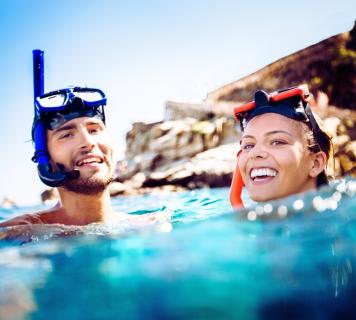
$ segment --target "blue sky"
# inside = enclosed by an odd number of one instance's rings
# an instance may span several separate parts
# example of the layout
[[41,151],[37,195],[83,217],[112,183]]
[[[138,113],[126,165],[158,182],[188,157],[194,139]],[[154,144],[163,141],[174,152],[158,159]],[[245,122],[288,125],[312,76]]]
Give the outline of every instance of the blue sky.
[[30,0],[0,0],[0,79],[2,103],[0,107],[0,136],[2,145],[0,175],[0,200],[7,195],[21,204],[39,203],[39,193],[46,188],[38,179],[35,165],[30,160],[33,153],[32,145],[29,141],[33,112],[32,49],[41,49],[45,51],[45,91],[73,85],[84,85],[101,88],[108,95],[108,127],[115,140],[119,156],[123,156],[125,145],[124,136],[134,121],[152,122],[163,119],[165,101],[201,102],[208,92],[248,74],[280,58],[338,33],[350,30],[355,20],[356,2],[344,0],[334,1],[274,1],[186,0],[156,1],[72,0],[52,1]]

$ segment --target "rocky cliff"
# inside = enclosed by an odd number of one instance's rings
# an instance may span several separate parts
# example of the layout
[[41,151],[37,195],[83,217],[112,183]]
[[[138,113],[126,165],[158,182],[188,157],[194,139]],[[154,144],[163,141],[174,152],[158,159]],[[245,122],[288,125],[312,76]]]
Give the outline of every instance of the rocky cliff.
[[[126,138],[127,148],[125,158],[117,163],[116,181],[112,186],[112,195],[152,192],[156,190],[174,190],[189,189],[206,186],[214,187],[229,186],[235,165],[238,142],[240,134],[233,120],[231,111],[234,104],[248,101],[257,87],[270,91],[280,88],[306,83],[317,98],[315,111],[325,120],[325,125],[333,135],[335,159],[333,174],[337,177],[350,174],[356,176],[356,129],[354,125],[356,119],[355,90],[356,40],[355,42],[355,28],[351,31],[337,35],[281,59],[252,74],[209,93],[201,104],[167,102],[165,121],[151,124],[134,123]],[[342,107],[337,108],[331,105]]]
[[215,104],[219,102],[239,102],[249,100],[256,88],[263,89],[269,92],[273,91],[277,88],[285,88],[303,83],[307,83],[311,92],[315,93],[319,91],[326,93],[330,100],[330,104],[338,106],[342,108],[356,109],[355,101],[356,95],[356,23],[351,31],[336,35],[288,56],[284,57],[245,77],[208,93],[206,103]]
[[206,186],[219,187],[228,185],[231,179],[237,147],[236,142],[240,134],[235,129],[235,124],[233,118],[220,117],[203,120],[187,117],[183,119],[152,124],[135,123],[126,136],[127,148],[125,159],[118,162],[116,170],[116,182],[112,186],[112,195],[151,192],[155,190],[180,190],[185,187],[191,189]]

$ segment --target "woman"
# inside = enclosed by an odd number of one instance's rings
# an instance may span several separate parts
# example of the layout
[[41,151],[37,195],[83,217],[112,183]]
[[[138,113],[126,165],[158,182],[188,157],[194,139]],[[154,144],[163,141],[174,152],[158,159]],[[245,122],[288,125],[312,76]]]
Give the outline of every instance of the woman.
[[314,189],[328,183],[326,168],[332,146],[331,139],[318,125],[308,103],[309,93],[306,87],[300,86],[268,94],[261,90],[255,93],[254,101],[234,109],[235,116],[240,122],[243,135],[240,142],[241,148],[238,154],[238,161],[230,192],[230,200],[234,208],[242,207],[241,192],[244,183],[252,200],[260,202],[278,199],[294,194]]

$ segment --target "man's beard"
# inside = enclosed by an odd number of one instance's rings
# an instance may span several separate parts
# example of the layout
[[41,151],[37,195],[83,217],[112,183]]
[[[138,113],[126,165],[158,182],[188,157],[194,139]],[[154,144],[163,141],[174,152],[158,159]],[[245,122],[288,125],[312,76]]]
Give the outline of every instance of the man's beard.
[[69,191],[85,195],[96,195],[106,190],[106,189],[110,184],[113,180],[113,175],[108,176],[104,178],[89,177],[89,178],[80,177],[76,179],[68,179],[64,181],[62,187]]
[[[80,175],[78,178],[70,178],[65,180],[62,187],[72,192],[81,194],[86,195],[96,195],[106,190],[107,188],[113,180],[113,170],[112,166],[108,163],[108,173],[103,176],[99,174],[99,177],[95,176],[95,174],[89,177],[84,177]],[[64,165],[57,163],[57,167],[61,169],[61,170],[65,170]]]
[[[114,170],[112,162],[108,162],[110,163],[106,163],[108,167],[108,171],[106,174],[100,173],[98,175],[94,174],[88,177],[84,177],[80,174],[78,178],[71,178],[65,179],[61,186],[65,189],[72,192],[84,195],[96,195],[101,193],[106,190],[111,183],[114,179]],[[63,164],[59,163],[55,163],[54,166],[55,170],[60,170],[68,172],[72,172],[72,170],[68,170]],[[73,163],[70,167],[74,168],[75,164]]]

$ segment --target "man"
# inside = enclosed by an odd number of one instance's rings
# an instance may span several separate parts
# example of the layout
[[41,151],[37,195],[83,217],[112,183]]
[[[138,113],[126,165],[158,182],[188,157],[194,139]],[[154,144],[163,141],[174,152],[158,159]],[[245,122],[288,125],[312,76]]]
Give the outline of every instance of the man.
[[96,222],[101,222],[105,223],[116,222],[120,219],[129,219],[139,223],[155,220],[156,216],[132,216],[125,214],[115,213],[111,204],[109,186],[113,178],[114,169],[113,154],[113,145],[106,128],[104,108],[106,101],[104,93],[98,89],[74,87],[50,92],[36,99],[35,117],[32,132],[36,150],[33,160],[38,163],[39,176],[46,185],[58,187],[60,201],[54,208],[33,214],[28,214],[0,223],[0,227],[28,224],[48,224],[85,225]]

